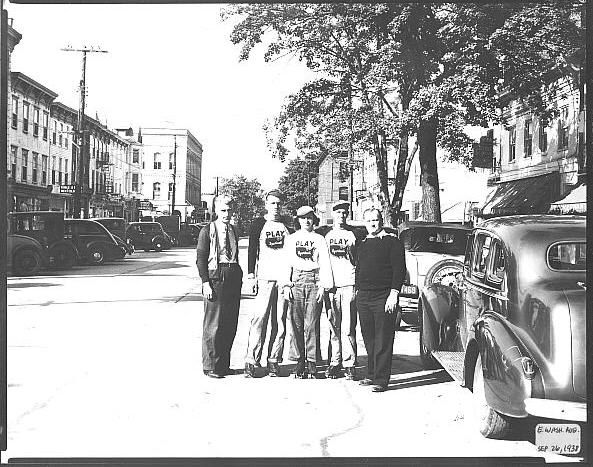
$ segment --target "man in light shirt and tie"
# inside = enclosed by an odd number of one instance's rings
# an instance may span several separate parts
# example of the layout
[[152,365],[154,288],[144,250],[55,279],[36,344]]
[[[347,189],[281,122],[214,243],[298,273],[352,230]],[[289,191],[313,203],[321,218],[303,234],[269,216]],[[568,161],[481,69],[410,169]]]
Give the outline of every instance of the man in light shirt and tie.
[[230,369],[230,353],[237,329],[243,273],[238,261],[238,235],[230,220],[232,216],[230,197],[222,195],[215,198],[213,204],[217,219],[206,226],[200,231],[197,247],[197,265],[202,284],[204,303],[204,313],[202,347],[203,370],[205,375],[214,378],[221,378],[232,373]]

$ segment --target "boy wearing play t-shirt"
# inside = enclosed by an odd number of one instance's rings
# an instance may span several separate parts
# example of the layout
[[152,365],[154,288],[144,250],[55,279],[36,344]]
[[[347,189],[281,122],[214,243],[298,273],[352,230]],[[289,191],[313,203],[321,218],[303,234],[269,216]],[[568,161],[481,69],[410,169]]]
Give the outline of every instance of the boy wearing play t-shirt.
[[260,366],[260,362],[266,337],[268,321],[271,315],[272,327],[268,349],[267,362],[269,376],[279,376],[279,364],[282,360],[286,330],[286,319],[288,306],[278,288],[278,281],[285,268],[284,250],[286,237],[290,234],[289,227],[281,221],[280,214],[281,194],[275,190],[270,192],[266,195],[265,202],[267,212],[265,216],[254,220],[251,226],[248,249],[248,280],[252,280],[252,286],[257,293],[253,308],[245,360],[245,377],[254,377],[256,367]]

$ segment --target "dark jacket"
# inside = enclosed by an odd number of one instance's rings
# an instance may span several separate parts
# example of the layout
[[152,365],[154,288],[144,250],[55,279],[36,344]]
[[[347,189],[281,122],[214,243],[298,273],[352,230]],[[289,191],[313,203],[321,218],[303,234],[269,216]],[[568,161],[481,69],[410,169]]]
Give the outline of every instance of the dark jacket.
[[[250,227],[248,249],[248,274],[252,274],[255,273],[255,269],[256,263],[259,257],[260,236],[267,219],[263,217],[259,217],[252,222]],[[289,233],[293,233],[294,231],[288,223],[280,219],[278,222],[282,223],[287,229]]]
[[394,235],[386,233],[380,237],[369,238],[365,238],[358,247],[357,254],[355,286],[357,290],[376,290],[395,289],[400,291],[406,276],[405,252],[402,242]]

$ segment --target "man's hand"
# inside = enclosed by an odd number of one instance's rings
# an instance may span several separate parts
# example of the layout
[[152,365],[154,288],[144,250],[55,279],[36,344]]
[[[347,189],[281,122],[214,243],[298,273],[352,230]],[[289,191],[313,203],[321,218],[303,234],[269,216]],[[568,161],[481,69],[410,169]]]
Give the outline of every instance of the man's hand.
[[391,291],[386,301],[385,308],[385,312],[388,313],[394,313],[396,310],[398,305],[399,295],[399,291],[395,290],[396,289],[391,289]]
[[321,303],[323,300],[325,289],[322,287],[320,287],[317,292],[316,299],[317,303]]
[[211,300],[213,297],[213,291],[211,286],[209,282],[204,282],[202,285],[202,293],[205,298],[209,300]]
[[258,282],[256,278],[254,273],[249,273],[247,277],[248,281],[248,285],[250,289],[251,289],[253,294],[257,295],[258,291]]
[[283,289],[283,295],[285,300],[288,301],[292,301],[293,299],[293,297],[292,288],[288,286],[284,286]]

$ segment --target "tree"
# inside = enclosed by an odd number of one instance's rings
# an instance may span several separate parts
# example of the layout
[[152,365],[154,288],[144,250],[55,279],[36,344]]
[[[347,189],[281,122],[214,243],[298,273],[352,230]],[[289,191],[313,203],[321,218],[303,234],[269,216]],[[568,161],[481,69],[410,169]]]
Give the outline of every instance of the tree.
[[[270,140],[273,154],[282,159],[289,153],[284,143],[291,135],[299,152],[329,155],[371,153],[375,156],[381,202],[386,221],[397,224],[411,163],[418,145],[423,189],[423,212],[426,220],[440,220],[437,145],[446,150],[449,158],[471,165],[471,139],[463,132],[466,125],[486,125],[499,119],[501,80],[513,92],[539,111],[546,112],[541,94],[550,65],[565,63],[563,58],[582,48],[584,30],[575,23],[575,3],[551,1],[543,3],[495,4],[348,4],[234,5],[224,15],[241,17],[231,36],[233,43],[242,45],[240,59],[247,60],[252,49],[267,40],[265,60],[275,60],[288,55],[295,56],[322,76],[291,96],[271,127],[276,133]],[[388,175],[388,147],[398,144],[394,195],[390,197]],[[416,147],[408,152],[408,137],[417,134]]]
[[278,190],[281,192],[285,199],[284,206],[286,213],[292,216],[300,206],[309,205],[314,207],[317,203],[318,173],[318,168],[314,161],[298,158],[287,161],[284,175],[279,180]]
[[260,182],[255,179],[248,179],[242,175],[236,175],[231,178],[222,178],[218,193],[230,196],[232,200],[232,206],[236,221],[236,226],[240,235],[245,235],[249,230],[250,225],[254,218],[262,214],[264,207],[263,193]]

